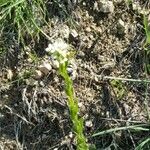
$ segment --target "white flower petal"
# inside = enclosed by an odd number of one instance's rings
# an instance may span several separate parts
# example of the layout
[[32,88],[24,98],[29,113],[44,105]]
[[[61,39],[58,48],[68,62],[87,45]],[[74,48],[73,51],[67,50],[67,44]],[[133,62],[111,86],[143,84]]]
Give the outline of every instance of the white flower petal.
[[[53,55],[51,55],[53,58],[54,59],[60,62],[57,63],[61,62],[59,63],[64,63],[69,60],[67,58],[69,47],[69,45],[65,43],[62,39],[58,39],[53,43],[48,45],[48,48],[46,48],[46,51],[51,53]],[[61,58],[60,56],[61,54]]]

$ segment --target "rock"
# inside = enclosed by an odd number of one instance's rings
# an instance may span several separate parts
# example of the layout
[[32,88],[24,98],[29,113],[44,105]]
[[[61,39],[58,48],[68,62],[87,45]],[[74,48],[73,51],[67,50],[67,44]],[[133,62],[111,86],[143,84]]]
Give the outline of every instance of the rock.
[[80,50],[80,52],[79,50],[77,56],[82,57],[86,56],[85,55],[85,53],[84,52]]
[[72,29],[69,35],[69,41],[72,42],[77,42],[78,40],[79,35],[76,30],[73,29],[73,31]]
[[106,0],[101,0],[97,3],[99,4],[94,4],[95,9],[97,9],[97,10],[102,12],[105,13],[113,13],[114,11],[114,6],[112,1]]
[[73,38],[77,38],[78,36],[78,35],[77,31],[73,29],[72,31],[71,29],[70,36],[72,36]]
[[87,32],[91,32],[91,28],[90,27],[86,27],[85,31]]
[[56,75],[53,79],[55,83],[59,83],[59,79]]
[[121,20],[123,19],[119,19],[118,22],[117,27],[119,35],[120,34],[124,34],[126,29],[126,27],[124,21]]
[[110,69],[115,67],[115,62],[113,61],[111,62],[109,62],[103,65],[102,68],[105,69]]
[[69,132],[69,138],[71,138],[71,140],[74,136],[72,132]]
[[78,105],[79,109],[80,107],[80,112],[81,114],[85,112],[86,112],[86,108],[84,104],[82,103],[84,102],[79,102]]
[[65,39],[68,39],[69,38],[70,30],[68,26],[66,25],[62,26],[62,28],[60,30],[60,32]]
[[92,47],[93,43],[92,39],[91,41],[90,39],[87,45],[87,47],[88,49]]
[[44,87],[45,85],[43,81],[40,81],[39,84],[41,87]]
[[47,75],[52,68],[50,64],[45,62],[37,68],[39,69],[39,70],[46,75]]
[[97,83],[99,80],[97,76],[94,76],[94,79]]
[[93,9],[98,11],[99,10],[98,6],[98,2],[96,0],[94,3],[94,8]]
[[11,69],[8,69],[7,72],[7,78],[8,80],[12,80],[13,76],[13,73]]
[[85,122],[85,126],[89,128],[90,128],[94,125],[93,124],[91,120],[89,120]]
[[83,103],[82,102],[78,102],[78,106],[80,109],[83,105]]
[[105,57],[99,54],[98,53],[97,58],[99,61],[104,62],[105,61]]
[[123,2],[123,0],[114,0],[114,3],[118,4]]
[[97,27],[96,29],[97,33],[101,34],[103,32],[101,27]]
[[32,76],[36,79],[41,79],[43,77],[43,73],[39,70],[35,70],[34,76]]

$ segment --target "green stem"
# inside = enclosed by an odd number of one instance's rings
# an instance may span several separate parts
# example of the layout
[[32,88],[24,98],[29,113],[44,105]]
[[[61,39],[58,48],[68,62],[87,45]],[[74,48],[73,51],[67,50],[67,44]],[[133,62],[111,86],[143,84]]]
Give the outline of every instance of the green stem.
[[78,113],[79,113],[78,102],[74,95],[73,83],[70,77],[67,72],[67,63],[63,63],[65,64],[60,64],[59,71],[60,75],[64,78],[65,84],[65,90],[68,97],[68,105],[70,113],[71,120],[73,124],[73,129],[76,135],[77,145],[77,150],[89,150],[88,144],[86,143],[86,139],[83,133],[84,128],[83,123],[83,122],[82,118],[79,118]]

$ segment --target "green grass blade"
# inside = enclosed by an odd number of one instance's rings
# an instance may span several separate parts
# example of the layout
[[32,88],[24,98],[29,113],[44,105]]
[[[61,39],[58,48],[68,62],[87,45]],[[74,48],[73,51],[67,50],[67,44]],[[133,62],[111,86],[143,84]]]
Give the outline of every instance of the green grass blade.
[[149,148],[150,146],[150,138],[147,138],[147,139],[140,143],[135,149],[136,150],[145,150],[143,149],[146,144],[148,144]]
[[1,7],[6,5],[8,3],[12,1],[8,0],[1,0],[0,3],[0,5]]
[[120,127],[107,130],[93,134],[92,137],[100,136],[106,134],[112,133],[117,131],[124,130],[132,129],[136,131],[150,131],[150,129],[141,127],[141,126],[145,126],[147,124],[143,124],[141,125],[137,125],[122,127]]
[[21,3],[22,3],[26,0],[21,0],[19,1],[18,1],[14,3],[13,4],[8,6],[0,12],[0,14],[2,14],[9,10],[10,10],[14,7],[15,7]]
[[144,27],[146,35],[146,41],[145,46],[148,44],[150,44],[150,28],[148,24],[148,20],[146,16],[144,14],[144,19],[143,24],[144,22]]

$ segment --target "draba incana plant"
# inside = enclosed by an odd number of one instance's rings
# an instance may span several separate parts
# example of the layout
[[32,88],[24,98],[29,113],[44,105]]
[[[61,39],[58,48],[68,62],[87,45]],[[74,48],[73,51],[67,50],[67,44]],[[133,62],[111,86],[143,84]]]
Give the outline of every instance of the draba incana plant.
[[68,99],[67,103],[69,108],[70,113],[70,117],[73,124],[73,130],[76,136],[77,148],[77,150],[88,150],[89,148],[88,143],[87,145],[86,139],[83,133],[84,127],[83,123],[83,119],[79,117],[79,111],[77,97],[76,99],[73,86],[73,82],[71,78],[68,73],[67,68],[68,64],[72,57],[72,54],[71,47],[62,40],[60,39],[58,40],[56,40],[53,44],[49,44],[47,49],[46,50],[51,56],[56,61],[57,61],[59,73],[63,78],[65,83],[65,91]]

